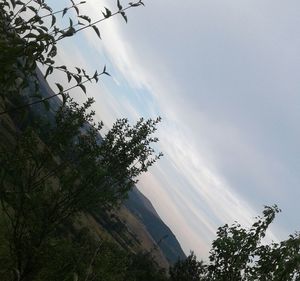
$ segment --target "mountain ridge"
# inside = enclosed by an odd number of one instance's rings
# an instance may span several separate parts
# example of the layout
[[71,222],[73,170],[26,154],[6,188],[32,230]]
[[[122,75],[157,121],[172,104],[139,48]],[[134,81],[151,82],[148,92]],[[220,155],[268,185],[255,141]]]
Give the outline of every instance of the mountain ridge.
[[143,223],[150,234],[158,246],[162,251],[170,264],[174,264],[178,259],[185,259],[186,256],[181,247],[181,246],[173,232],[171,230],[160,217],[153,206],[150,200],[144,195],[140,192],[136,186],[134,186],[128,195],[128,199],[124,203],[125,206]]

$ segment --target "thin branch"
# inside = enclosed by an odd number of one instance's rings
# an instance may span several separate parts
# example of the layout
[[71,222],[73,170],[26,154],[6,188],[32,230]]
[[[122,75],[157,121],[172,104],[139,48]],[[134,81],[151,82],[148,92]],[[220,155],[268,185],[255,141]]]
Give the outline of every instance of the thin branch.
[[[108,17],[104,17],[80,28],[74,31],[74,34],[98,24],[99,23],[108,19],[129,9],[135,7],[135,6],[131,4],[124,8],[113,13],[109,16]],[[63,35],[59,37],[55,42],[57,42],[66,37]],[[62,32],[65,31],[69,30],[70,27],[68,27],[61,30]],[[139,3],[140,3],[140,1],[136,2]]]
[[[31,106],[34,105],[41,103],[57,96],[62,95],[68,91],[69,91],[87,82],[88,82],[95,78],[93,77],[88,79],[87,79],[84,81],[83,81],[80,83],[66,89],[58,93],[42,99],[22,105],[21,106],[10,109],[0,112],[0,116],[6,114],[8,114],[15,111],[18,111]],[[94,77],[98,77],[106,73],[104,72],[103,72]]]

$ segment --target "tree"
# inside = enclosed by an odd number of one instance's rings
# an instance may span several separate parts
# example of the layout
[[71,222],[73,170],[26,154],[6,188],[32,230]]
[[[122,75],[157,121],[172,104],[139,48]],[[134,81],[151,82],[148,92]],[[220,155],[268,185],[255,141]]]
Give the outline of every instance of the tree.
[[165,270],[160,268],[159,267],[149,252],[140,252],[138,253],[130,256],[128,260],[127,267],[127,271],[124,279],[122,280],[135,281],[141,281],[139,280],[148,281],[167,281],[168,279],[165,273]]
[[[217,238],[213,241],[208,263],[197,262],[194,255],[190,255],[187,260],[176,264],[171,270],[171,280],[180,280],[173,277],[175,272],[175,277],[180,275],[177,272],[181,274],[190,273],[190,278],[185,280],[218,281],[233,281],[276,280],[289,281],[300,280],[300,237],[299,233],[292,235],[286,240],[279,243],[272,242],[268,246],[261,241],[266,236],[266,231],[274,219],[276,214],[280,211],[276,205],[272,207],[265,207],[263,213],[263,217],[258,217],[250,229],[243,228],[240,224],[236,223],[231,226],[226,224],[218,229],[217,234]],[[196,271],[199,265],[200,270]]]
[[[160,119],[154,120],[140,120],[132,127],[126,118],[116,121],[112,129],[104,136],[100,137],[101,123],[96,124],[93,120],[94,112],[89,110],[93,100],[89,99],[80,107],[70,96],[70,91],[78,86],[86,94],[85,83],[99,80],[100,75],[109,75],[104,66],[102,71],[89,74],[83,69],[77,67],[73,72],[63,65],[57,65],[56,56],[59,51],[57,42],[70,37],[88,28],[93,29],[98,37],[101,37],[97,24],[115,15],[121,15],[127,23],[126,9],[144,5],[142,1],[131,2],[124,8],[118,0],[115,13],[105,7],[100,19],[94,20],[80,13],[79,6],[85,2],[76,3],[71,0],[70,6],[58,11],[53,11],[44,0],[30,0],[26,2],[12,0],[6,1],[0,0],[0,109],[2,134],[0,142],[0,222],[3,227],[0,232],[0,240],[5,242],[0,248],[3,276],[10,276],[10,271],[15,273],[14,281],[36,280],[41,274],[45,280],[45,271],[50,276],[54,276],[47,268],[47,264],[51,264],[47,252],[58,253],[61,259],[72,253],[76,256],[77,247],[73,248],[71,230],[76,218],[80,213],[117,206],[126,195],[141,173],[145,172],[162,155],[155,152],[151,145],[159,140],[152,136]],[[66,88],[56,82],[57,93],[45,97],[39,90],[39,81],[37,77],[37,66],[44,68],[45,79],[55,71],[64,73],[70,86]],[[61,107],[50,110],[49,99],[57,99],[58,95],[62,98]],[[63,16],[69,15],[69,27],[61,26],[57,18],[59,14]],[[32,106],[43,103],[42,115],[38,115]]]
[[[0,63],[1,67],[0,78],[0,91],[1,105],[4,109],[0,110],[0,115],[5,114],[26,108],[31,105],[42,103],[46,105],[49,99],[56,96],[62,96],[69,91],[77,87],[81,88],[84,93],[86,93],[86,88],[84,84],[88,82],[98,82],[100,76],[105,75],[109,75],[104,65],[102,72],[96,71],[90,74],[80,67],[76,67],[74,71],[70,70],[67,66],[57,64],[56,57],[59,51],[58,42],[71,37],[87,29],[93,29],[98,37],[101,39],[100,32],[98,28],[98,24],[117,15],[121,15],[127,23],[127,19],[125,11],[132,8],[145,5],[141,0],[130,2],[127,6],[123,7],[119,0],[117,0],[117,10],[114,12],[105,7],[99,19],[92,19],[88,16],[81,13],[80,6],[85,4],[85,1],[77,2],[70,0],[70,6],[64,8],[55,12],[44,0],[14,1],[16,0],[0,0]],[[60,72],[66,76],[68,83],[73,83],[66,89],[61,85],[57,83],[58,93],[46,98],[42,98],[38,90],[39,86],[37,79],[36,70],[37,66],[44,68],[46,78],[54,72]],[[69,26],[64,26],[59,19],[58,14],[64,17],[69,16]]]
[[158,139],[150,137],[156,130],[156,125],[160,120],[140,120],[132,128],[126,119],[118,120],[110,131],[102,139],[98,131],[103,124],[92,124],[93,112],[86,112],[92,103],[90,99],[81,107],[69,97],[55,115],[55,123],[46,127],[39,122],[34,124],[19,134],[13,143],[0,142],[1,167],[0,172],[1,186],[0,190],[1,208],[4,212],[7,223],[6,232],[9,237],[9,245],[12,264],[8,266],[18,270],[22,280],[26,280],[38,271],[37,266],[40,254],[52,233],[59,227],[70,219],[75,217],[81,212],[90,212],[96,209],[116,206],[126,195],[141,173],[146,171],[160,156],[156,154],[150,145]]
[[192,251],[189,256],[184,260],[179,260],[175,263],[173,267],[170,268],[170,280],[173,281],[201,281],[200,276],[204,273],[206,268],[204,267],[203,262],[199,261],[197,261],[196,256]]

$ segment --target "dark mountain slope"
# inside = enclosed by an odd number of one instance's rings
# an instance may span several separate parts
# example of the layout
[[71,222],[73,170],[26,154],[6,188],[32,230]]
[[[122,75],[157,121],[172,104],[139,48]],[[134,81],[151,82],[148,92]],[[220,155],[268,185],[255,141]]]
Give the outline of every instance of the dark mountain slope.
[[125,205],[145,226],[147,230],[153,238],[168,260],[171,264],[175,262],[179,259],[184,259],[186,257],[178,241],[175,236],[166,224],[162,221],[149,200],[148,200],[135,186],[129,194],[129,198],[125,203]]

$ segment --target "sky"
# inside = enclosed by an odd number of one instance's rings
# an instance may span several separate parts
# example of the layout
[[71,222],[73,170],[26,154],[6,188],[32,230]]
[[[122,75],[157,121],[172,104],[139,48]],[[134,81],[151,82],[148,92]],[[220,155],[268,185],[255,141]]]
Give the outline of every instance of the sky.
[[[300,128],[298,124],[300,119],[300,1],[258,0],[196,0],[144,0],[146,6],[127,10],[128,24],[120,16],[110,18],[99,25],[102,41],[91,31],[83,32],[61,44],[59,59],[67,65],[84,67],[91,72],[96,69],[102,70],[105,64],[112,77],[103,77],[98,84],[92,84],[87,87],[89,96],[95,97],[96,116],[109,128],[117,118],[127,117],[133,123],[140,117],[152,118],[163,117],[157,133],[160,140],[158,148],[165,155],[148,173],[141,176],[138,187],[151,201],[160,216],[172,230],[187,254],[193,249],[200,259],[207,257],[211,243],[219,226],[237,221],[247,226],[262,212],[263,206],[277,204],[282,210],[268,234],[269,241],[279,241],[299,229],[300,195]],[[106,0],[88,0],[81,10],[94,19],[100,18],[104,6],[116,11],[116,1]],[[63,1],[51,0],[58,7],[63,6]],[[77,92],[78,99],[84,99],[82,93]],[[124,6],[128,2],[120,1]]]

